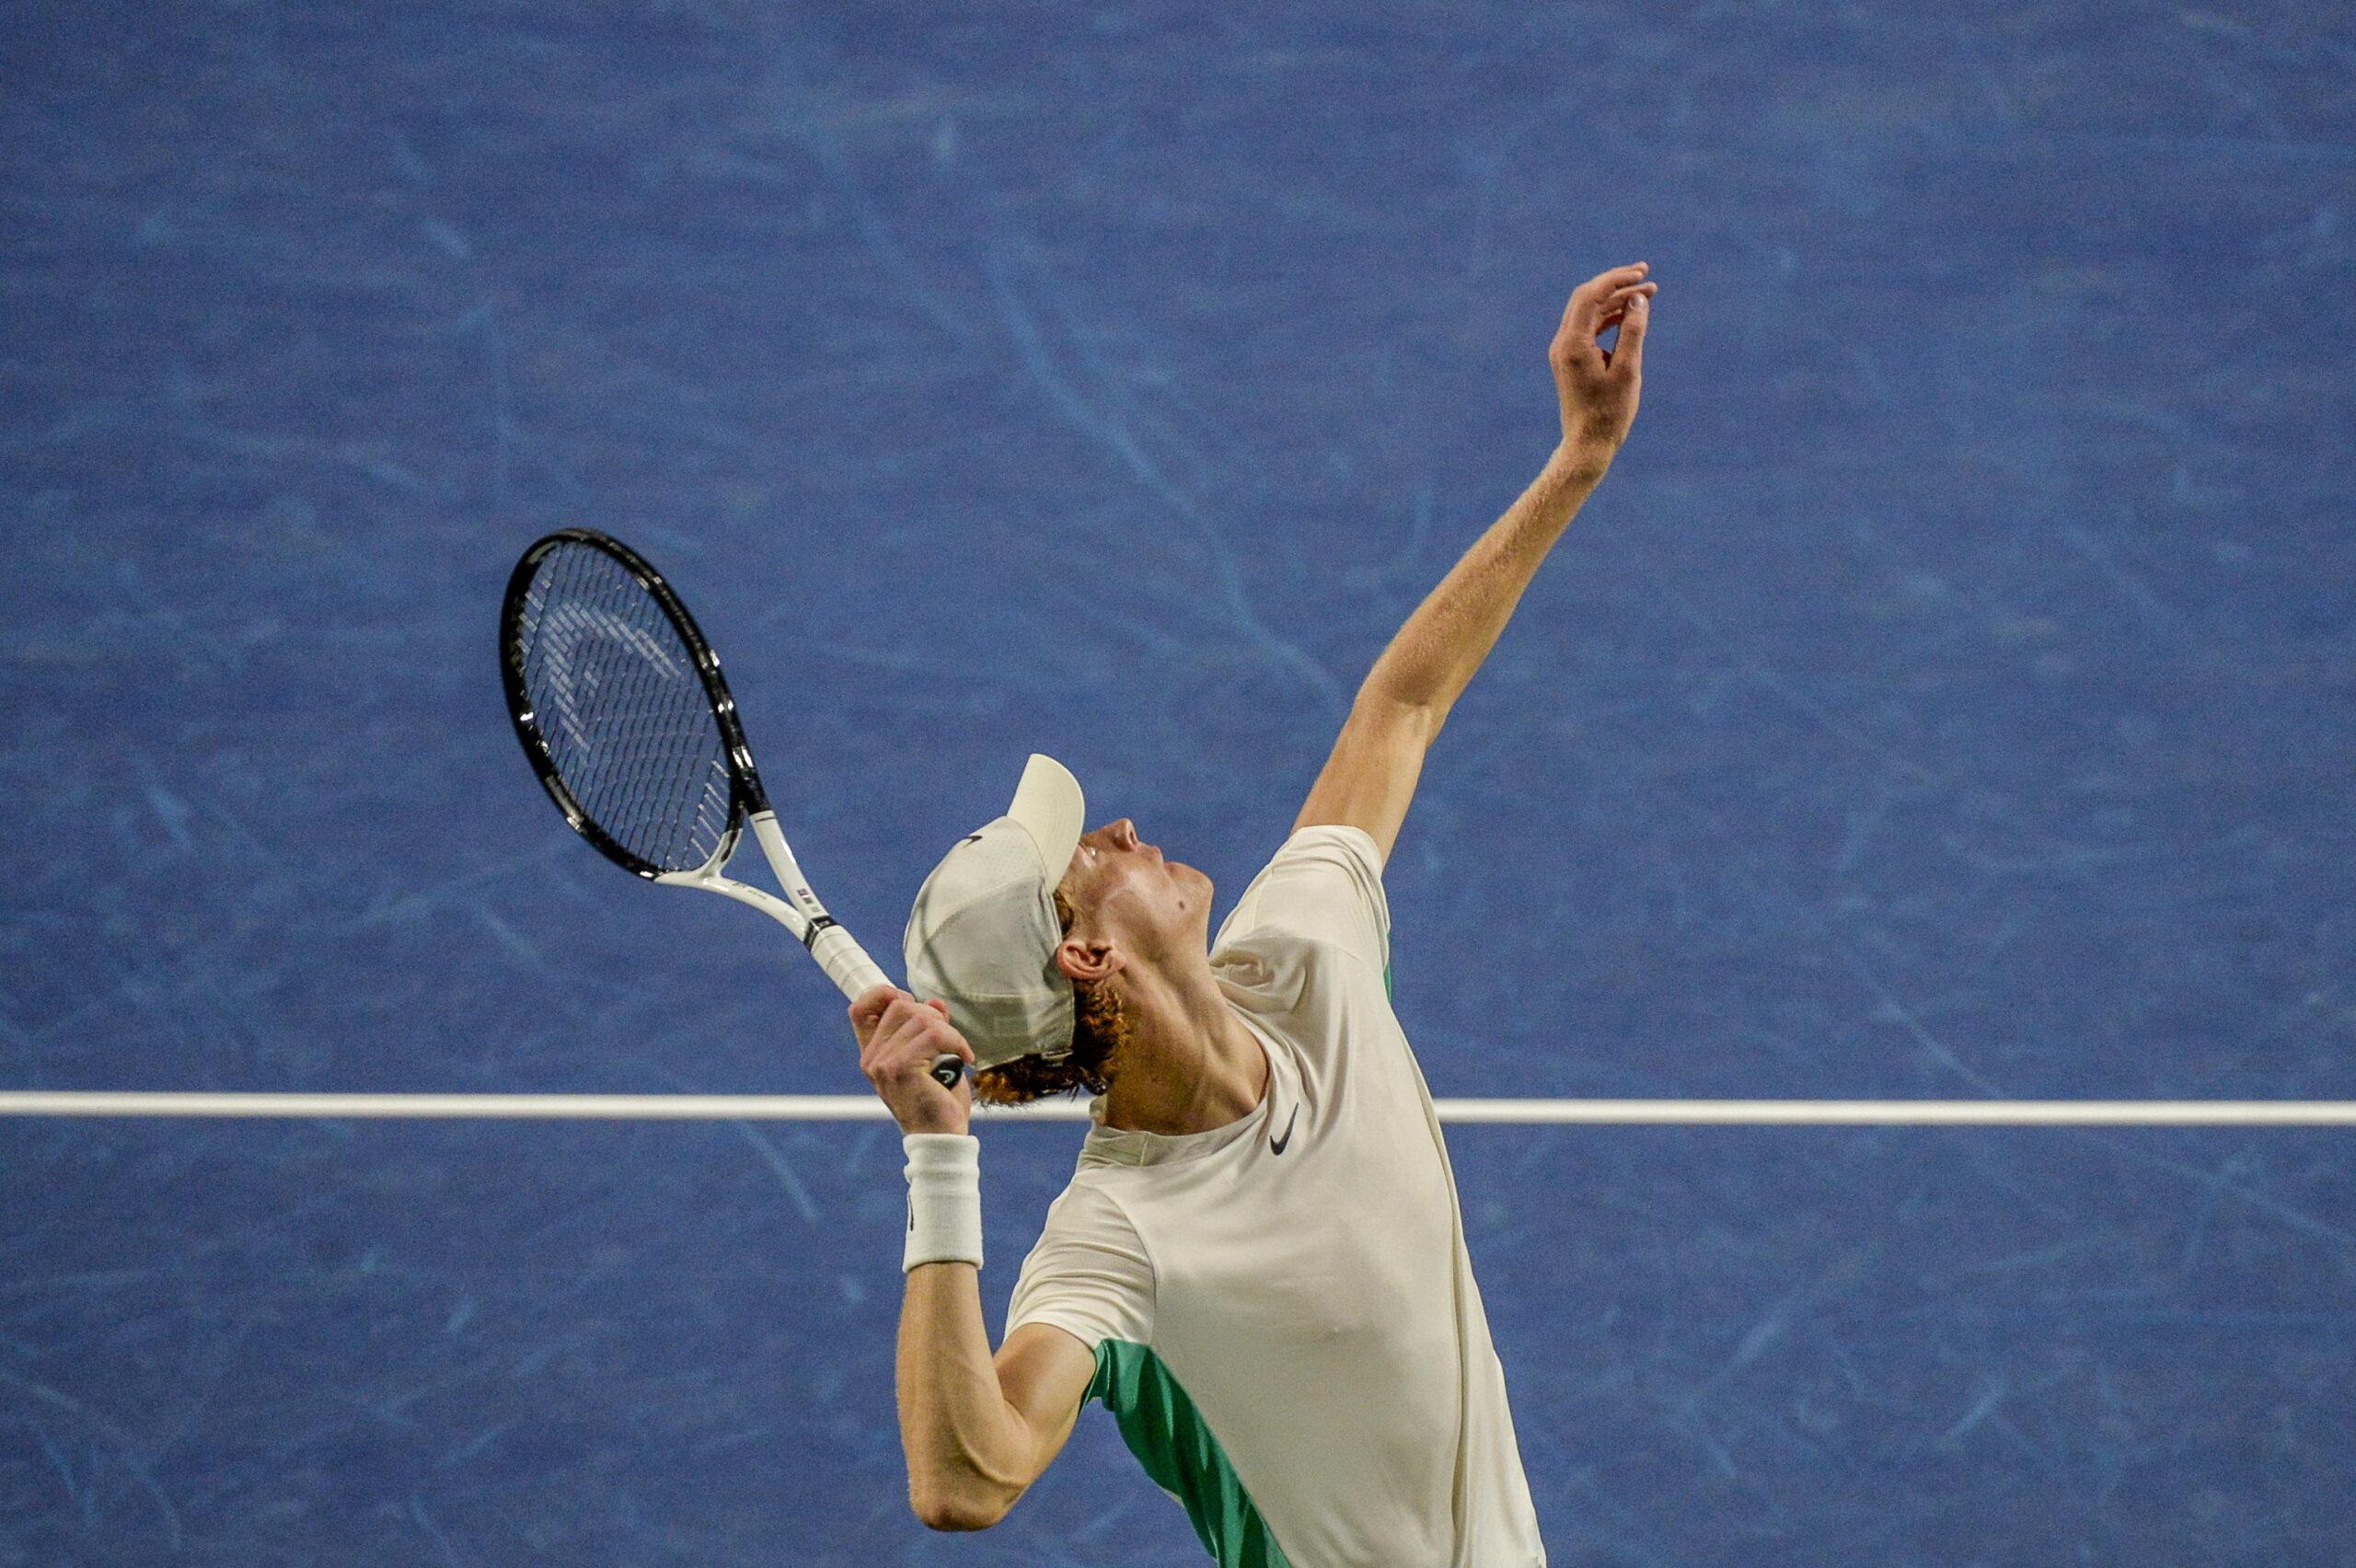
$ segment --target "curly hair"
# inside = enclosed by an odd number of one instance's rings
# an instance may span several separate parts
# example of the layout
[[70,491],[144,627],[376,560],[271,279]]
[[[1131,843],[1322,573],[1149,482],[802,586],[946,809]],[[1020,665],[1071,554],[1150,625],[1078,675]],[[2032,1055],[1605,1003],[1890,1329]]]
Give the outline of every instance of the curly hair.
[[[974,1073],[974,1099],[984,1104],[1018,1106],[1055,1093],[1106,1093],[1132,1033],[1131,1022],[1117,994],[1104,982],[1086,986],[1075,982],[1076,1016],[1071,1051],[1054,1062],[1032,1055]],[[1068,935],[1076,922],[1076,911],[1059,890],[1053,892],[1054,904],[1064,935]]]

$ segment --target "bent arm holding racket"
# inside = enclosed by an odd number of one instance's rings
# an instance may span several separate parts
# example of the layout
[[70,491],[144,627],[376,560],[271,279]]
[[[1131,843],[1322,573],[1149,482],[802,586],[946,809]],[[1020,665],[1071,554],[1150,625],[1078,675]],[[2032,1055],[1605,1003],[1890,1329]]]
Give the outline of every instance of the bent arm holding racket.
[[[941,999],[923,1000],[885,982],[857,995],[849,1013],[860,1050],[860,1067],[898,1122],[909,1152],[911,1258],[941,1259],[942,1248],[929,1243],[918,1197],[937,1156],[941,1181],[922,1194],[940,1212],[953,1206],[973,1261],[918,1261],[907,1268],[896,1355],[898,1407],[913,1508],[931,1528],[980,1529],[998,1522],[1063,1447],[1095,1369],[1094,1355],[1075,1336],[1039,1321],[1022,1324],[992,1356],[978,1294],[979,1227],[976,1142],[969,1134],[970,1090],[963,1078],[929,1074],[931,1063],[975,1058]],[[1410,617],[1368,675],[1359,709],[1425,715],[1416,735],[1427,742],[1490,651],[1551,545],[1609,467],[1634,417],[1652,284],[1642,265],[1609,270],[1574,291],[1549,353],[1562,403],[1563,438],[1537,480],[1482,537]],[[1356,714],[1303,812],[1303,821],[1350,821],[1366,827],[1387,855],[1422,755],[1357,738]],[[1616,350],[1600,349],[1600,336],[1620,328]]]
[[[1091,1353],[1070,1335],[1038,1323],[1019,1328],[993,1357],[979,1298],[977,1264],[945,1261],[921,1263],[907,1272],[895,1378],[913,1510],[932,1529],[980,1529],[997,1522],[1059,1451],[1073,1427],[1095,1364]],[[907,992],[881,986],[855,1001],[849,1013],[860,1047],[860,1066],[905,1134],[967,1134],[971,1088],[962,1078],[953,1092],[930,1073],[930,1065],[945,1053],[971,1061],[971,1051],[938,1000],[920,1006]]]

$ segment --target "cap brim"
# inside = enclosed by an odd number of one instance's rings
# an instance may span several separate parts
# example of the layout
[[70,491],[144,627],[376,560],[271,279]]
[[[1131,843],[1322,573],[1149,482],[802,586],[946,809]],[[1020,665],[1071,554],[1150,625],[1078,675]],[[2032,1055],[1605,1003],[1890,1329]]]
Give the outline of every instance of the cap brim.
[[1084,829],[1085,795],[1073,775],[1054,758],[1031,753],[1007,814],[1026,831],[1038,849],[1051,889],[1060,882],[1073,857]]

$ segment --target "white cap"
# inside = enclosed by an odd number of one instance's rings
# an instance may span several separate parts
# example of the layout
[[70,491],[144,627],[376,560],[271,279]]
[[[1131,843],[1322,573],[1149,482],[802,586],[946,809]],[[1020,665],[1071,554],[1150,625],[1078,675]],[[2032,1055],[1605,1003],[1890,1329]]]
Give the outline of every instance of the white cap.
[[1055,963],[1053,954],[1064,937],[1051,895],[1070,863],[1084,828],[1084,796],[1075,778],[1061,764],[1041,754],[1031,754],[1009,810],[953,847],[920,886],[903,937],[907,989],[921,1001],[938,997],[948,1004],[951,1020],[974,1050],[976,1068],[990,1067],[1033,1053],[1053,1061],[1069,1053],[1075,1020],[1073,983]]

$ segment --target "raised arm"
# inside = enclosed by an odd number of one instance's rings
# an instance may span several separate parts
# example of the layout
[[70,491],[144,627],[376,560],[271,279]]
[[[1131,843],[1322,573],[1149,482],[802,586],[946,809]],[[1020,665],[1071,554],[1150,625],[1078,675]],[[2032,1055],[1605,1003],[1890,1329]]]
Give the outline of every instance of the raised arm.
[[[1339,738],[1293,826],[1337,824],[1358,826],[1374,839],[1386,861],[1413,796],[1426,748],[1496,642],[1542,559],[1611,464],[1637,412],[1649,297],[1657,290],[1641,263],[1600,274],[1574,291],[1549,352],[1561,405],[1563,437],[1536,478],[1449,571],[1395,635],[1363,683]],[[1615,325],[1621,329],[1615,349],[1606,353],[1597,340]]]

